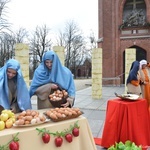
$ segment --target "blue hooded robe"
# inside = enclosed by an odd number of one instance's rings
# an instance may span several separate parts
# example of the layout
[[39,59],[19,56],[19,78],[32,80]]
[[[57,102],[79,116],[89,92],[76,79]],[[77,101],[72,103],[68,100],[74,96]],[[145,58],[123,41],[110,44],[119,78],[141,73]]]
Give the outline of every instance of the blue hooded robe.
[[[37,88],[41,86],[49,83],[53,83],[56,84],[67,91],[70,97],[75,97],[75,88],[73,76],[70,70],[66,67],[61,65],[61,63],[58,57],[54,51],[50,50],[51,51],[47,51],[43,56],[41,64],[38,67],[35,71],[34,74],[32,82],[30,88],[30,96],[34,95],[35,92]],[[52,62],[52,68],[51,70],[47,68],[47,66],[45,64],[45,60],[51,60]]]
[[31,102],[28,89],[25,82],[23,77],[22,74],[19,62],[17,60],[13,59],[9,59],[6,63],[1,69],[0,67],[0,105],[4,107],[6,109],[10,109],[10,108],[9,91],[8,86],[7,69],[9,68],[15,70],[16,70],[17,73],[15,79],[16,77],[17,97],[17,101],[19,108],[21,111],[33,108],[31,106]]

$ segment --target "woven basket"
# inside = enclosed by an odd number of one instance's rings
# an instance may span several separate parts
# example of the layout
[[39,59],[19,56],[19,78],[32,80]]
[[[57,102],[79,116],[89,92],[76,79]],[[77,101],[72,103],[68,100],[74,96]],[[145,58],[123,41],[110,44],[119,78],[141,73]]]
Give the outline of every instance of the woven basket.
[[[49,100],[53,107],[58,107],[59,108],[63,106],[60,106],[68,101],[66,100],[68,97],[67,95],[65,98],[64,94],[61,100],[59,100],[55,101],[50,99],[49,97]],[[59,89],[61,91],[63,90],[60,88],[57,89],[52,91],[51,94],[52,94],[57,90]]]
[[53,107],[60,107],[58,108],[62,107],[61,104],[63,104],[67,102],[66,99],[62,98],[64,99],[62,99],[58,101],[54,101],[49,99],[49,100]]

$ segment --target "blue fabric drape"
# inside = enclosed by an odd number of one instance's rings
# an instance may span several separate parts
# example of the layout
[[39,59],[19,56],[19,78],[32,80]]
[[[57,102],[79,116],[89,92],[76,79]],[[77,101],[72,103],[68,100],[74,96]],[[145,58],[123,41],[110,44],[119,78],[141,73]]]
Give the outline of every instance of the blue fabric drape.
[[8,68],[13,69],[17,71],[16,79],[17,83],[16,82],[17,86],[17,102],[20,109],[20,110],[24,111],[23,110],[31,109],[32,108],[31,106],[31,102],[28,89],[25,82],[23,77],[22,74],[19,62],[17,60],[13,59],[9,59],[6,63],[1,69],[0,67],[0,105],[1,105],[6,109],[10,109],[9,94],[8,83],[7,74],[7,70]]
[[[34,95],[36,89],[42,85],[49,83],[54,83],[58,85],[62,88],[66,90],[71,97],[75,97],[75,87],[72,73],[71,72],[67,67],[61,65],[61,63],[58,57],[54,51],[50,50],[51,51],[47,51],[43,56],[41,64],[40,64],[36,70],[35,69],[34,75],[30,88],[30,96]],[[52,68],[51,70],[47,68],[47,66],[45,64],[45,60],[51,60],[52,62]]]

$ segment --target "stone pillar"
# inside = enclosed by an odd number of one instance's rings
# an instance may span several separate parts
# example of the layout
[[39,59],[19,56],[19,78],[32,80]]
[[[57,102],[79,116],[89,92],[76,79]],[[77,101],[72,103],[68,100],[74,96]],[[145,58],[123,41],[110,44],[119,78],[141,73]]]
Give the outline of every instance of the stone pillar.
[[54,46],[53,49],[54,51],[58,56],[62,64],[63,65],[64,65],[65,55],[64,51],[64,47],[62,46]]
[[132,62],[136,60],[136,49],[134,48],[128,48],[130,49],[125,49],[125,94],[127,92],[126,81],[128,77]]
[[100,48],[96,48],[92,50],[92,98],[96,99],[100,99],[102,96],[102,49]]
[[19,43],[20,44],[16,44],[15,47],[15,59],[19,61],[20,63],[21,68],[24,79],[28,87],[29,87],[29,46],[25,44]]

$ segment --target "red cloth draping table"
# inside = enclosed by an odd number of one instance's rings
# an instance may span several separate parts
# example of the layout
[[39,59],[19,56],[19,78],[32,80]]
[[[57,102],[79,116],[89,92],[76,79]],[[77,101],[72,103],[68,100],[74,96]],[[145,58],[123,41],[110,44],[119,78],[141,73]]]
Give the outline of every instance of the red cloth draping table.
[[115,142],[121,142],[119,141],[126,142],[124,141],[129,140],[131,141],[136,143],[134,144],[145,146],[150,146],[150,120],[149,113],[146,100],[145,99],[141,99],[134,101],[130,101],[122,100],[119,98],[114,98],[116,99],[109,100],[107,104],[106,118],[103,131],[101,145],[102,146],[106,148],[110,147],[110,146],[115,144]]

